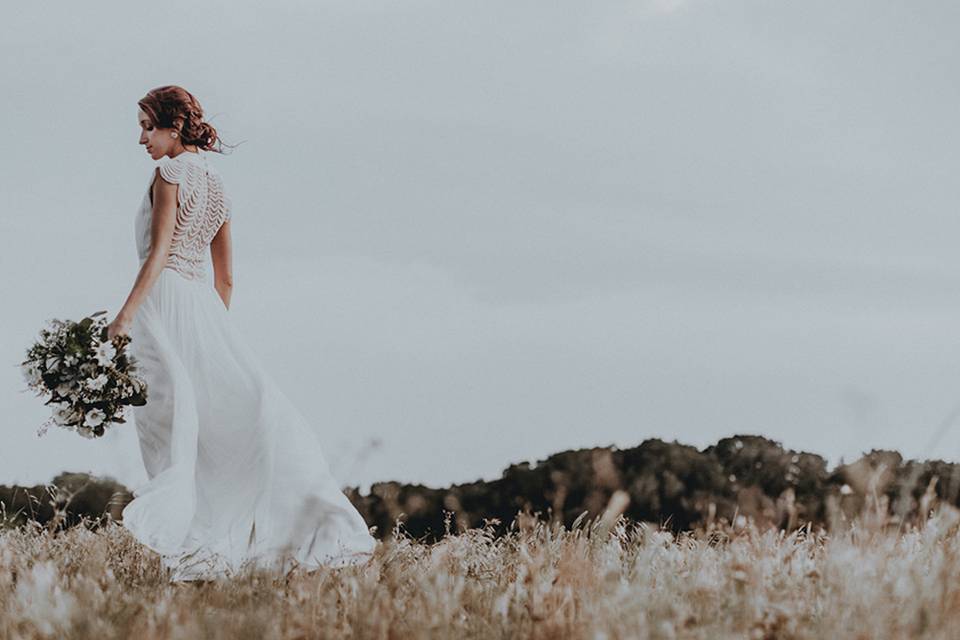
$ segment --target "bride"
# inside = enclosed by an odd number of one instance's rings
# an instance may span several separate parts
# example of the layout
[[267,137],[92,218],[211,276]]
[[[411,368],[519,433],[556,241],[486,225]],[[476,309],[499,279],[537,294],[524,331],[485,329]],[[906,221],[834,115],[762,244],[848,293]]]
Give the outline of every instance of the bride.
[[[134,419],[148,481],[134,489],[134,499],[122,510],[122,523],[141,542],[160,554],[173,582],[229,576],[245,567],[269,567],[284,571],[294,567],[344,566],[368,561],[378,542],[330,472],[318,434],[270,377],[228,313],[232,291],[231,202],[218,171],[207,155],[218,137],[193,95],[179,86],[164,86],[151,90],[139,103],[140,143],[159,164],[152,173],[134,224],[140,267],[129,296],[108,328],[108,336],[130,335],[129,353],[138,361],[138,373],[148,384],[146,405],[134,408]],[[213,266],[212,286],[204,263],[207,250]]]

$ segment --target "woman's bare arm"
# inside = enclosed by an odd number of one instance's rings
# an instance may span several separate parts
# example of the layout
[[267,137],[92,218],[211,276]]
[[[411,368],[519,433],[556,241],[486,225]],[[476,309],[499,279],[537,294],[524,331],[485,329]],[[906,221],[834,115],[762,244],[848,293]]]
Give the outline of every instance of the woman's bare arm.
[[167,263],[176,221],[177,197],[178,185],[170,183],[160,177],[159,167],[157,167],[152,187],[152,196],[153,206],[151,228],[151,247],[147,258],[139,270],[131,292],[112,323],[108,326],[108,334],[111,338],[118,333],[126,333],[137,311]]
[[232,242],[230,226],[230,222],[228,218],[222,225],[212,240],[210,246],[211,255],[214,272],[214,285],[226,308],[229,310],[233,284],[232,265]]

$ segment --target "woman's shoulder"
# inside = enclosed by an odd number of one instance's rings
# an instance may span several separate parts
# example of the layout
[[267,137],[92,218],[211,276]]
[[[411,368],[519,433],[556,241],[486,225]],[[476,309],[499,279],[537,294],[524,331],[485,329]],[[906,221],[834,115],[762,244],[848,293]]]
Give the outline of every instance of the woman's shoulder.
[[174,157],[164,157],[158,162],[157,167],[162,178],[168,182],[175,184],[190,183],[196,182],[199,175],[206,171],[217,173],[216,168],[208,164],[206,158],[202,157],[197,153],[189,152],[182,152]]

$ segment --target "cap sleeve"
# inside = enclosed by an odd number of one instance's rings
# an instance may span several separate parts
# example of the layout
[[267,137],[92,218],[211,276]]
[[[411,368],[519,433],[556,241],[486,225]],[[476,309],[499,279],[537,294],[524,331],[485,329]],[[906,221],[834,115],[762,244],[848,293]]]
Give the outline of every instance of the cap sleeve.
[[169,159],[159,164],[160,175],[166,182],[179,185],[183,181],[185,170],[184,162],[175,158]]

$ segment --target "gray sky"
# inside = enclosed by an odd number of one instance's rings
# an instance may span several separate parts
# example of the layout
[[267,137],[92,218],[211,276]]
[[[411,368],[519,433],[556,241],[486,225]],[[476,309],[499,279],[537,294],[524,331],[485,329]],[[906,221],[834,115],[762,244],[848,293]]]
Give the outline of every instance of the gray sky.
[[273,375],[303,412],[325,430],[329,460],[345,485],[392,478],[436,485],[496,477],[506,465],[568,448],[615,444],[625,448],[653,436],[704,446],[733,433],[758,433],[836,460],[874,448],[896,448],[908,455],[960,459],[960,422],[931,448],[937,427],[960,403],[960,149],[957,3],[659,1],[559,3],[344,0],[340,2],[212,3],[43,3],[6,9],[0,28],[3,151],[0,155],[0,268],[4,309],[0,404],[6,427],[0,450],[0,482],[43,482],[64,469],[110,474],[132,484],[144,478],[132,423],[93,443],[69,433],[34,434],[48,412],[23,386],[17,365],[46,319],[118,310],[137,275],[133,220],[154,164],[137,143],[136,101],[155,85],[180,84],[195,94],[227,143],[245,142],[229,157],[215,158],[234,203],[235,291],[231,313]]

